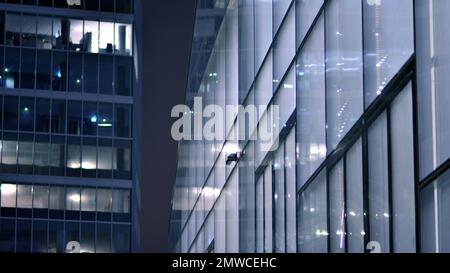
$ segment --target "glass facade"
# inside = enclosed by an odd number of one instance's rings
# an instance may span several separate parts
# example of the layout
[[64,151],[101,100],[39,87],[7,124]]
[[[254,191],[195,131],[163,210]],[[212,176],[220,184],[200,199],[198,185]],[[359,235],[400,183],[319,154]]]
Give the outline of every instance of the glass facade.
[[[446,30],[450,5],[447,0],[399,1],[331,0],[290,0],[286,1],[240,0],[229,2],[197,94],[208,105],[262,105],[266,107],[255,126],[244,123],[234,115],[225,117],[226,135],[230,136],[239,130],[260,132],[265,120],[273,118],[269,105],[280,106],[279,126],[273,129],[279,145],[271,151],[263,150],[262,139],[247,137],[239,142],[229,138],[213,141],[180,141],[177,181],[174,190],[171,232],[173,252],[247,252],[360,253],[377,251],[384,252],[449,252],[446,209],[449,197],[446,186],[450,167],[448,147],[448,69],[450,61],[446,46],[450,36]],[[236,151],[239,155],[237,162],[229,159]]]
[[[31,1],[9,1],[0,1],[0,203],[0,252],[93,253],[130,252],[132,248],[132,233],[133,185],[133,126],[135,85],[134,34],[134,9],[132,0],[92,0],[70,1],[49,0]],[[30,5],[40,6],[31,13]]]

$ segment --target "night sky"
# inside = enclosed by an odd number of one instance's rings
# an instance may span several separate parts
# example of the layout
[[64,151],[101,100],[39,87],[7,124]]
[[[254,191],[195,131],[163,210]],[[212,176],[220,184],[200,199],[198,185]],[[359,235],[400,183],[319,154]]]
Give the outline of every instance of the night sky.
[[142,135],[141,160],[142,175],[141,182],[141,252],[168,252],[168,237],[171,195],[176,176],[177,160],[177,143],[172,140],[170,132],[173,121],[170,116],[171,110],[173,106],[184,103],[188,77],[189,59],[195,20],[196,0],[143,0],[143,27],[142,50],[141,55],[143,64],[142,75],[142,101],[143,105],[142,116]]

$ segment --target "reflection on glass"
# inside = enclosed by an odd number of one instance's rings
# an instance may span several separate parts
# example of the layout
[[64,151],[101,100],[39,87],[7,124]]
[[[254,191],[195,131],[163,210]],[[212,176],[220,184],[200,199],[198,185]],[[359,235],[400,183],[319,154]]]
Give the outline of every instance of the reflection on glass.
[[78,188],[67,188],[66,193],[66,210],[73,211],[79,211],[81,202],[80,189]]
[[2,183],[0,186],[1,198],[0,197],[1,203],[1,207],[6,208],[15,208],[16,206],[16,199],[17,185],[13,184]]

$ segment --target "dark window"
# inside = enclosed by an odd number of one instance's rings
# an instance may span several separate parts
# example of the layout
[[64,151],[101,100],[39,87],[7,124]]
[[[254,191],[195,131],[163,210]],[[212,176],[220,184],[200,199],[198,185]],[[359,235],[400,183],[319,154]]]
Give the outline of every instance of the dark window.
[[48,252],[47,241],[47,225],[48,225],[47,221],[34,221],[33,226],[33,247],[32,252],[35,253],[46,253]]
[[67,49],[69,44],[70,38],[70,22],[68,19],[62,18],[54,18],[53,21],[53,35],[52,33],[53,39],[52,37],[53,43],[53,47],[57,49]]
[[96,239],[97,237],[96,247],[97,253],[110,253],[111,251],[111,225],[109,224],[98,224],[97,227],[97,234]]
[[80,135],[81,133],[81,106],[82,108],[81,102],[77,101],[69,101],[68,106],[68,124],[67,129],[68,127],[68,134],[75,135]]
[[5,62],[4,74],[5,80],[4,78],[6,88],[19,88],[19,78],[20,50],[16,48],[6,48],[5,57],[6,55]]
[[50,132],[50,115],[51,111],[50,104],[50,100],[48,99],[37,99],[36,102],[36,120],[35,124],[36,128],[36,132],[42,132],[46,133]]
[[20,46],[20,36],[21,18],[20,14],[15,14],[7,13],[6,16],[5,30],[6,34],[6,40],[5,44],[7,45],[14,46]]
[[4,114],[3,109],[3,96],[0,96],[0,130],[4,129],[3,128],[3,112]]
[[78,53],[70,53],[69,56],[69,91],[74,92],[81,92],[82,90],[82,55]]
[[37,19],[35,15],[24,15],[26,14],[22,15],[22,22],[21,27],[22,25],[21,34],[21,45],[27,47],[35,47],[36,45],[36,35]]
[[62,100],[53,100],[52,103],[51,124],[51,132],[57,134],[65,134],[66,130],[66,101]]
[[84,0],[85,9],[87,10],[98,11],[99,9],[99,0]]
[[5,69],[4,64],[4,47],[0,46],[0,87],[3,87],[5,82],[4,78],[5,74],[4,69]]
[[85,54],[84,69],[84,75],[83,79],[84,83],[84,92],[89,93],[97,93],[98,91],[98,54]]
[[114,0],[100,0],[100,10],[103,12],[114,12]]
[[17,131],[18,127],[18,99],[17,97],[13,97],[5,96],[4,99],[4,130],[10,130]]
[[130,105],[116,105],[115,108],[115,136],[118,137],[130,137],[131,119],[131,109]]
[[52,0],[40,0],[38,1],[40,6],[52,7]]
[[128,225],[114,225],[113,228],[113,253],[126,253],[130,252],[130,226]]
[[5,22],[5,13],[4,11],[0,11],[0,44],[4,44],[4,38]]
[[114,178],[119,179],[131,179],[131,141],[126,141],[118,140],[114,142],[114,160],[113,164],[114,172]]
[[64,223],[62,222],[53,222],[53,221],[49,223],[49,231],[48,252],[51,253],[65,253],[65,246],[66,246],[64,242]]
[[36,45],[38,48],[45,49],[52,49],[52,18],[50,17],[45,16],[41,16],[37,18],[37,30]]
[[0,224],[0,252],[5,253],[12,253],[14,252],[15,244],[15,220],[7,219],[1,219]]
[[16,252],[19,253],[30,253],[31,251],[31,221],[27,220],[18,220],[17,223],[17,235]]
[[34,131],[34,102],[34,98],[26,98],[22,97],[20,100],[20,130],[23,131]]
[[115,81],[116,93],[117,95],[126,96],[130,96],[131,94],[131,89],[132,83],[131,85],[132,73],[132,58],[130,57],[121,57],[117,56],[115,64],[116,64],[116,68],[115,72],[116,76],[116,83]]
[[98,135],[101,136],[108,136],[108,137],[112,136],[113,124],[113,105],[109,103],[100,103],[99,106],[98,128]]
[[80,243],[83,253],[95,253],[95,224],[87,223],[82,223],[81,226],[81,239]]
[[86,135],[96,135],[97,133],[97,126],[99,122],[99,120],[97,108],[97,103],[95,102],[84,102],[83,111],[83,134]]
[[[81,225],[77,222],[67,222],[65,223],[66,235],[66,243],[73,241],[79,242],[80,240],[80,229],[79,225]],[[69,252],[70,254],[70,251]]]
[[131,13],[132,5],[131,7],[132,1],[130,0],[116,0],[116,12],[119,13]]
[[34,89],[35,75],[35,64],[36,60],[35,56],[36,52],[35,50],[27,49],[22,49],[21,64],[21,88],[30,89]]
[[59,52],[53,52],[53,84],[53,90],[58,91],[66,91],[67,68],[67,53]]
[[103,94],[112,94],[113,84],[113,57],[111,56],[107,56],[101,55],[100,58],[100,66],[99,71],[101,71],[100,76],[99,74],[100,82],[100,93]]
[[36,78],[37,76],[36,87],[38,89],[45,90],[49,90],[50,88],[52,75],[51,70],[52,70],[51,65],[51,51],[43,50],[38,50],[37,53],[37,73]]

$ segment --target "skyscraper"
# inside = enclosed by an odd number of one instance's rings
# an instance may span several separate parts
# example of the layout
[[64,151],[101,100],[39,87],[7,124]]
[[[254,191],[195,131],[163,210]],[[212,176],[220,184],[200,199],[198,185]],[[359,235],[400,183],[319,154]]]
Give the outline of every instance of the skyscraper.
[[1,131],[0,202],[0,252],[48,252],[52,253],[73,252],[129,252],[138,248],[137,178],[134,167],[138,165],[134,147],[137,136],[133,117],[139,93],[137,52],[139,48],[135,33],[137,26],[133,10],[138,9],[139,1],[122,0],[8,0],[0,2],[0,127]]
[[[180,142],[177,183],[174,190],[173,207],[173,252],[299,252],[303,253],[330,252],[353,253],[374,252],[450,252],[448,221],[450,152],[449,137],[449,88],[448,73],[450,61],[448,50],[449,33],[446,29],[449,23],[450,2],[445,0],[391,0],[236,0],[229,3],[196,94],[206,105],[263,106],[266,110],[256,116],[256,122],[242,124],[237,114],[226,116],[216,124],[223,124],[226,139],[188,139]],[[275,139],[270,150],[263,148],[266,140],[251,137],[265,131],[272,126]],[[245,131],[245,138],[232,138],[241,131]],[[279,106],[279,113],[271,111],[271,106]],[[195,110],[184,115],[202,115]]]

